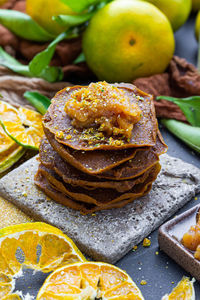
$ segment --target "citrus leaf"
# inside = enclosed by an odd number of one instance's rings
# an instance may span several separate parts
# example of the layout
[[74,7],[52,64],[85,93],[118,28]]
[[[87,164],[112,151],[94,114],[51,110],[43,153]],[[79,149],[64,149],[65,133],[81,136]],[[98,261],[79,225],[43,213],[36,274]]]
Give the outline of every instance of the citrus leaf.
[[1,46],[0,49],[0,65],[6,67],[14,72],[27,77],[39,77],[44,79],[50,82],[53,82],[62,80],[63,76],[63,72],[62,72],[61,68],[57,67],[50,67],[48,66],[42,70],[42,72],[38,75],[31,72],[28,65],[24,65],[20,63],[14,58],[5,52]]
[[29,67],[20,63],[14,58],[5,52],[1,46],[0,49],[0,65],[6,67],[11,70],[17,73],[28,77],[32,77],[32,75],[30,71],[29,72]]
[[43,70],[45,70],[49,64],[55,52],[56,47],[59,42],[65,39],[70,38],[74,38],[78,36],[78,34],[75,30],[71,30],[71,29],[67,31],[62,33],[55,38],[49,45],[46,49],[36,55],[29,64],[29,68],[32,74],[36,75],[34,76],[39,76],[42,74]]
[[162,119],[161,122],[167,129],[177,137],[184,142],[189,146],[196,151],[200,153],[200,128],[198,127],[194,127],[192,126],[176,120],[170,119]]
[[53,19],[54,20],[59,24],[62,26],[77,26],[86,22],[92,17],[94,13],[86,13],[88,14],[78,15],[74,15],[76,16],[70,15],[62,15],[54,16]]
[[189,123],[193,126],[195,126],[200,127],[200,96],[193,96],[185,98],[177,98],[166,96],[161,96],[157,97],[157,100],[163,99],[174,103],[177,104],[184,114]]
[[100,0],[80,0],[76,1],[72,0],[61,0],[62,2],[68,6],[75,12],[79,13],[83,11],[89,7],[89,6],[94,5],[102,1]]
[[57,82],[62,80],[63,78],[63,72],[61,67],[49,66],[47,66],[40,74],[36,74],[36,76],[34,73],[34,76],[42,78],[49,82]]
[[23,96],[37,109],[40,113],[44,115],[46,112],[48,108],[51,103],[50,99],[43,95],[37,92],[32,92],[28,91],[26,92],[25,92]]
[[83,62],[85,62],[85,56],[83,52],[74,60],[74,62],[72,63],[77,64]]
[[0,23],[11,31],[18,36],[27,40],[29,40],[39,42],[44,42],[53,40],[54,36],[53,35],[49,33],[39,25],[28,15],[18,11],[14,10],[12,10],[0,9]]

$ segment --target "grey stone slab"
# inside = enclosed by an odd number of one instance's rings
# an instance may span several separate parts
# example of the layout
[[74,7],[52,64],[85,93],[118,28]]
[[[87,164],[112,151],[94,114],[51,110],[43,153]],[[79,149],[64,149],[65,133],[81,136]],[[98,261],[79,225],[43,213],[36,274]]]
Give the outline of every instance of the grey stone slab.
[[86,254],[94,259],[114,263],[127,253],[132,247],[140,242],[168,218],[172,215],[200,191],[200,169],[179,159],[171,157],[165,154],[161,158],[162,170],[153,186],[152,191],[146,196],[134,201],[123,208],[98,212],[95,216],[89,215],[82,215],[78,212],[54,202],[37,189],[33,182],[34,175],[38,166],[38,162],[36,158],[31,159],[4,177],[0,181],[0,195],[12,202],[35,219],[49,223],[58,227],[74,240],[78,247]]

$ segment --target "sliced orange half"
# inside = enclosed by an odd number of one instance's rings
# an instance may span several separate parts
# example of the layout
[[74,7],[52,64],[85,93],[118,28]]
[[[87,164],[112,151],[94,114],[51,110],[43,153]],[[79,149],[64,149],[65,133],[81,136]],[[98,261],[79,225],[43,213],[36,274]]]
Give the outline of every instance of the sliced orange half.
[[0,230],[0,300],[4,297],[7,299],[18,299],[16,294],[14,293],[15,279],[22,275],[25,268],[31,269],[35,271],[39,271],[43,273],[51,272],[57,268],[65,265],[79,261],[85,261],[84,257],[70,238],[69,238],[58,229],[45,223],[24,223],[26,224],[15,225],[4,228]]
[[55,270],[46,280],[39,292],[36,300],[59,300],[93,300],[97,299],[110,300],[139,300],[144,299],[140,291],[136,285],[128,275],[127,273],[112,265],[99,262],[83,262],[79,263],[75,263]]
[[25,148],[33,149],[37,150],[42,136],[43,136],[42,119],[42,115],[32,110],[28,109],[24,107],[21,107],[17,109],[11,105],[3,101],[0,101],[0,122],[3,129],[8,136],[14,141]]
[[195,296],[194,285],[193,287],[194,280],[191,280],[187,277],[183,277],[182,279],[172,291],[170,295],[168,295],[168,294],[163,297],[162,300],[179,300],[177,299],[184,300],[195,300]]

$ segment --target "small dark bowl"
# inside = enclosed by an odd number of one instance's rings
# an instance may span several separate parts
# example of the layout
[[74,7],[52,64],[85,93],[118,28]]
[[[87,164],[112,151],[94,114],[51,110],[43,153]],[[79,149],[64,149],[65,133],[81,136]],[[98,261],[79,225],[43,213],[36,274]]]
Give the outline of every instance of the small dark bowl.
[[179,264],[183,268],[199,281],[200,281],[200,261],[194,258],[194,253],[186,248],[181,244],[181,240],[184,234],[189,230],[190,226],[196,224],[196,217],[200,208],[199,204],[191,209],[185,212],[169,221],[164,224],[159,228],[158,239],[159,245],[162,250]]

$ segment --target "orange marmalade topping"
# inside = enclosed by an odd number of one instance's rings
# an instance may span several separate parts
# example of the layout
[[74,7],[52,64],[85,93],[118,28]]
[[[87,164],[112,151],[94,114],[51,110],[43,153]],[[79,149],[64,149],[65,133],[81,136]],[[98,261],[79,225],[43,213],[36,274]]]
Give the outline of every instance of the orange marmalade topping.
[[189,231],[184,234],[182,240],[182,244],[187,248],[192,251],[194,251],[194,257],[199,260],[200,260],[200,224],[197,223],[197,224],[190,227]]
[[106,133],[108,136],[112,136],[121,135],[129,139],[131,135],[134,124],[138,122],[141,118],[141,111],[138,105],[134,103],[131,103],[129,98],[122,89],[113,86],[105,82],[100,82],[96,83],[91,83],[88,87],[77,90],[72,92],[71,96],[67,101],[65,105],[65,110],[66,112],[72,120],[72,126],[79,128],[90,128],[96,125],[98,127],[98,131]]

